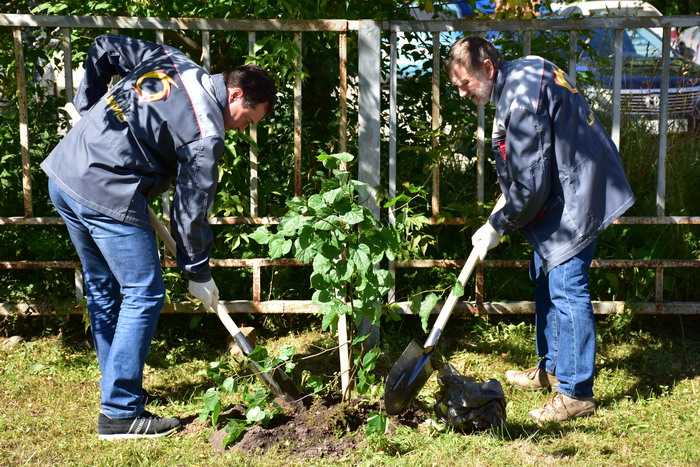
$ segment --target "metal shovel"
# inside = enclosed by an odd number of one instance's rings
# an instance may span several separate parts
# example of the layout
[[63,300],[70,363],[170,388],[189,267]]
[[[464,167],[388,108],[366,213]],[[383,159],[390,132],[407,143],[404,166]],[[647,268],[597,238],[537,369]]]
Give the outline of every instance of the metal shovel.
[[[256,376],[277,396],[283,398],[286,402],[291,403],[297,402],[304,396],[285,372],[278,368],[266,372],[257,362],[249,358],[246,359],[252,367]],[[232,337],[245,356],[249,357],[253,351],[253,347],[241,330],[229,316],[225,306],[219,303],[216,310],[209,307],[209,311],[215,312]],[[164,243],[168,251],[174,256],[176,255],[176,244],[170,233],[158,218],[154,212],[149,208],[149,212],[150,222],[157,235]]]
[[[386,412],[390,415],[395,415],[404,411],[427,381],[433,370],[430,359],[433,350],[449,318],[458,299],[451,291],[441,310],[425,343],[421,346],[415,340],[411,341],[389,372],[385,385],[384,402]],[[479,260],[483,260],[486,255],[486,248],[473,248],[467,260],[458,277],[459,283],[464,287]]]

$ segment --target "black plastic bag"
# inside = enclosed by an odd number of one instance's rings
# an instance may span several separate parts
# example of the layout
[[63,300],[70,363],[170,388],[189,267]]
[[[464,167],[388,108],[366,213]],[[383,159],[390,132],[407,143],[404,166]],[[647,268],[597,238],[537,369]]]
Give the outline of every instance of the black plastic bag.
[[506,420],[506,401],[502,386],[497,380],[493,379],[480,383],[473,378],[461,375],[452,365],[448,364],[441,369],[438,378],[440,389],[435,407],[436,414],[448,425],[456,430],[469,433],[476,431],[505,426]]

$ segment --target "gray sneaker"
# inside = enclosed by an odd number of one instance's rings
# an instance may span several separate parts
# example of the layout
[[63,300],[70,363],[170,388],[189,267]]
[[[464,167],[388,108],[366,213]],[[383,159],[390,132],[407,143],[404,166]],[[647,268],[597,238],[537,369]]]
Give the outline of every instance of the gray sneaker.
[[590,416],[595,412],[596,404],[593,398],[586,398],[576,399],[563,394],[557,393],[546,402],[543,408],[531,410],[528,414],[538,425],[554,422],[561,422],[577,417]]
[[557,388],[558,380],[554,375],[548,374],[544,369],[537,367],[536,367],[525,370],[510,370],[506,371],[505,376],[507,382],[520,388],[528,390],[536,390]]

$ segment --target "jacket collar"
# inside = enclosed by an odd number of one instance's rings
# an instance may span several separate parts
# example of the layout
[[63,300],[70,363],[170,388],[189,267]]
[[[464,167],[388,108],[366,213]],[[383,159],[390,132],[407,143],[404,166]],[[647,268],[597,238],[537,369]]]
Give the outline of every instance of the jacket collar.
[[494,105],[498,103],[504,86],[507,73],[510,66],[510,62],[502,62],[497,70],[497,74],[494,81],[494,87],[493,85],[490,101]]
[[222,111],[224,110],[227,104],[228,100],[228,92],[224,78],[223,74],[216,74],[211,76],[212,85],[215,99]]

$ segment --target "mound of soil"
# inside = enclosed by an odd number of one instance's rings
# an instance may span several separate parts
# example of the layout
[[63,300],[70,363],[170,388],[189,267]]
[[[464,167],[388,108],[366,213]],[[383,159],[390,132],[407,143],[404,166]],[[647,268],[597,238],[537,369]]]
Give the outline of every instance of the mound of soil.
[[[246,453],[263,453],[272,448],[296,458],[316,458],[339,457],[358,446],[362,439],[363,432],[361,428],[365,426],[369,413],[379,410],[379,405],[357,400],[342,403],[320,400],[313,401],[310,407],[301,407],[279,419],[276,425],[265,427],[257,425],[250,428],[239,441],[227,448],[236,449]],[[424,419],[424,414],[412,413],[404,413],[403,417],[395,419],[396,423],[414,426]],[[223,442],[226,432],[222,429],[214,433],[209,440],[216,451],[223,451]]]

